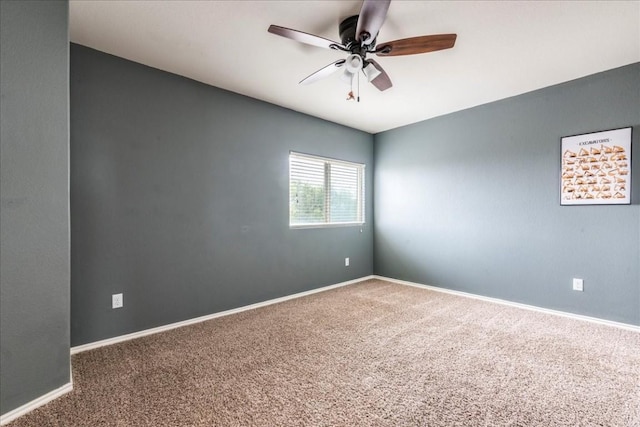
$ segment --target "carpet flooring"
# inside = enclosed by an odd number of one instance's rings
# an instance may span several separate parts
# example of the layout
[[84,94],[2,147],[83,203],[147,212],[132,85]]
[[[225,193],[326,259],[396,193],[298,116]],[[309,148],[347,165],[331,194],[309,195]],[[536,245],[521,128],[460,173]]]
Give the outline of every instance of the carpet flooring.
[[465,426],[575,426],[640,427],[640,333],[377,280],[368,281],[77,354],[72,359],[74,391],[10,423],[9,427],[38,426]]

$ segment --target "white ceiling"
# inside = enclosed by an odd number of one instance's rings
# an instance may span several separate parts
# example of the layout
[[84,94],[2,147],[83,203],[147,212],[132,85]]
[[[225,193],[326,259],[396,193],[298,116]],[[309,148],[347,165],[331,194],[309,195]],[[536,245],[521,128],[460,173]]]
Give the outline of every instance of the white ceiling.
[[340,72],[311,85],[298,85],[304,77],[338,59],[346,57],[344,53],[301,44],[266,32],[271,23],[339,41],[338,24],[343,18],[359,13],[361,1],[185,1],[124,1],[70,0],[70,37],[73,42],[215,86],[368,132],[375,133],[640,61],[640,1],[392,1],[378,42],[429,34],[458,33],[457,43],[453,49],[419,55],[396,57],[375,57],[391,77],[394,87],[382,93],[361,79],[361,102],[346,101],[349,86],[340,81]]

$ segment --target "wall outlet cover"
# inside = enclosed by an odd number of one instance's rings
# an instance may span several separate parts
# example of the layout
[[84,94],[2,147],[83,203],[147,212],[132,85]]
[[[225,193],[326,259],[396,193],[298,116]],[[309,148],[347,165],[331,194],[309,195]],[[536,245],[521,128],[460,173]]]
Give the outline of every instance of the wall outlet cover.
[[573,280],[573,290],[578,291],[583,291],[583,279],[575,278]]
[[113,294],[112,297],[112,309],[124,307],[123,306],[123,294],[121,293],[117,294]]

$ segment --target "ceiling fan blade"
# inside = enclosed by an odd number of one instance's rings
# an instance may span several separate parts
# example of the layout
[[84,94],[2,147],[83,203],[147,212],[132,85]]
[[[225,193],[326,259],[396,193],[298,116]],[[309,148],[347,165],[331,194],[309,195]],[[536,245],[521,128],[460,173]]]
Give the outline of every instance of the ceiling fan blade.
[[332,46],[343,47],[340,43],[324,38],[300,31],[278,26],[274,25],[270,25],[268,32],[303,43],[327,49],[336,49]]
[[392,83],[388,75],[380,65],[373,59],[366,60],[373,65],[381,73],[375,78],[371,82],[374,86],[381,91],[387,90],[392,87]]
[[359,15],[356,28],[356,40],[365,45],[370,45],[375,39],[386,17],[389,6],[391,0],[364,0]]
[[378,56],[394,56],[418,54],[452,48],[454,46],[457,36],[456,34],[441,34],[437,35],[422,36],[397,40],[378,44],[375,51]]
[[345,59],[340,59],[328,65],[313,73],[298,83],[303,84],[309,84],[313,83],[330,75],[336,71],[344,65],[346,61]]

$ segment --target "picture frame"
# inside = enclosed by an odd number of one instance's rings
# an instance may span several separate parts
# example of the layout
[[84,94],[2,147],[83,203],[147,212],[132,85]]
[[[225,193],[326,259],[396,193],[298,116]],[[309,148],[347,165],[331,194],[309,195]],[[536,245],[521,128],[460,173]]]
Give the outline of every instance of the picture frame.
[[560,205],[592,205],[631,204],[631,156],[632,126],[615,129],[561,137],[560,199]]

